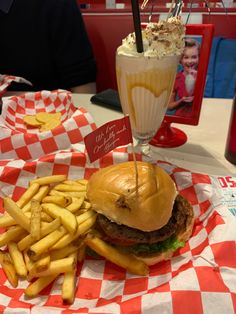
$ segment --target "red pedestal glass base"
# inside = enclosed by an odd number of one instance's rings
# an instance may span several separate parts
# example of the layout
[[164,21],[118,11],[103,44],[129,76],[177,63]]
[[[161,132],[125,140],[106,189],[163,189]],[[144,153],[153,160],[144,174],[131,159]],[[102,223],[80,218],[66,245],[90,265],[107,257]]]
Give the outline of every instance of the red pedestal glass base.
[[184,132],[177,128],[171,127],[170,122],[164,121],[156,134],[150,142],[149,144],[153,146],[161,147],[166,148],[171,148],[180,146],[184,144],[187,140],[187,136]]

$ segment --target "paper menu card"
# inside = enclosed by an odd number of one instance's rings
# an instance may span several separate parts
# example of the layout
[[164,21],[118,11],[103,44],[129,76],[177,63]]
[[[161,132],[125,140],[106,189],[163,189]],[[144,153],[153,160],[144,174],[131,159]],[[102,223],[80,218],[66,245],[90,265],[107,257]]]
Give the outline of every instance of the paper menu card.
[[229,175],[230,176],[226,176],[212,177],[212,181],[219,193],[219,197],[221,202],[226,206],[231,213],[232,215],[236,216],[236,177],[233,177]]
[[[60,287],[63,278],[62,276],[36,298],[28,299],[24,297],[24,289],[28,283],[22,280],[18,289],[11,289],[2,272],[0,285],[1,303],[0,309],[11,311],[11,310],[28,313],[44,313],[48,311],[52,313],[188,313],[234,313],[236,308],[235,296],[236,292],[236,250],[235,239],[236,221],[219,198],[219,192],[215,188],[211,177],[186,170],[167,163],[158,163],[173,177],[181,194],[188,198],[193,205],[195,216],[195,224],[192,237],[184,248],[180,249],[171,260],[160,263],[151,267],[149,276],[141,277],[133,275],[105,260],[88,258],[78,266],[77,291],[75,301],[72,305],[61,304]],[[100,168],[117,163],[132,160],[132,156],[128,154],[125,148],[119,148],[91,165],[83,153],[66,151],[46,156],[31,162],[17,160],[9,161],[0,161],[0,196],[13,194],[14,199],[25,189],[29,181],[37,176],[66,173],[70,179],[81,178],[88,178],[92,173]]]

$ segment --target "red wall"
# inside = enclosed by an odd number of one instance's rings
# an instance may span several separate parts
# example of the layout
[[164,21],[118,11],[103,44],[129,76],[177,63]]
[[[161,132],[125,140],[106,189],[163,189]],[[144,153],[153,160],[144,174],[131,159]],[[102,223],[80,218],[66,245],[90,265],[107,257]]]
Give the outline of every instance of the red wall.
[[216,36],[220,36],[228,38],[232,38],[236,39],[236,15],[215,15],[217,14],[205,15],[204,13],[203,18],[203,24],[214,24],[215,32],[214,30],[214,35]]
[[115,56],[117,47],[121,44],[123,38],[127,36],[127,34],[133,31],[133,20],[131,15],[122,16],[118,15],[97,15],[83,15],[84,19],[87,30],[93,49],[97,63],[98,70],[97,79],[97,90],[100,91],[104,90],[108,88],[116,88],[115,63]]
[[[129,33],[133,31],[133,22],[131,10],[128,11],[120,9],[110,10],[97,10],[83,9],[82,12],[85,24],[94,52],[98,68],[97,81],[97,92],[110,88],[117,89],[115,70],[115,55],[117,47],[121,44],[123,38]],[[236,15],[218,15],[213,13],[209,16],[208,14],[203,14],[203,23],[209,24],[214,24],[215,28],[215,36],[223,36],[229,38],[236,38]],[[158,20],[158,13],[155,11],[155,19]],[[148,15],[142,16],[144,22]]]

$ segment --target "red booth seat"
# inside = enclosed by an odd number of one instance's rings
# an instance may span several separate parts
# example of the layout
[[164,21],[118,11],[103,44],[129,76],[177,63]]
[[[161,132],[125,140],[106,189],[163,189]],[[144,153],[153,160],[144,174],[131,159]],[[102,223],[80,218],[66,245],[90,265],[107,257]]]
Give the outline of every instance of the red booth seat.
[[106,14],[92,15],[88,15],[84,14],[83,16],[88,34],[92,45],[96,60],[97,64],[98,71],[97,76],[97,92],[110,88],[116,89],[115,58],[116,51],[117,47],[121,44],[123,38],[129,33],[133,31],[133,24],[132,15],[110,15]]

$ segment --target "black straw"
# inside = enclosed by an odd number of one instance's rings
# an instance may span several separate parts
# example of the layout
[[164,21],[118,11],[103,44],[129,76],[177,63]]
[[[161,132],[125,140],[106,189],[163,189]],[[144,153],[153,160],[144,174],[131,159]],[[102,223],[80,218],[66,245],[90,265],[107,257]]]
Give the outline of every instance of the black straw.
[[141,24],[140,18],[139,3],[137,0],[131,0],[132,4],[133,20],[135,32],[136,40],[136,44],[138,54],[143,52],[143,43],[142,39]]

